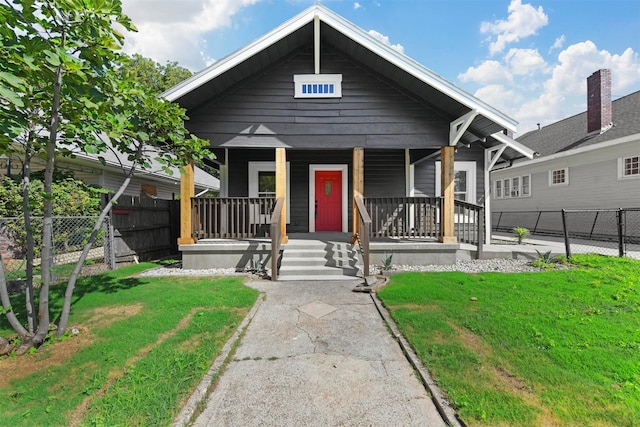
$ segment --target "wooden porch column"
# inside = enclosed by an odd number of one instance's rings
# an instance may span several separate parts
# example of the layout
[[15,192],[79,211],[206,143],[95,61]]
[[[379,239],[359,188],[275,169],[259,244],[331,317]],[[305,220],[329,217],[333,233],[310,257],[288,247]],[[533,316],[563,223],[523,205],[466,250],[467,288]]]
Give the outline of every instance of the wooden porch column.
[[[360,147],[353,148],[353,163],[352,167],[353,181],[352,185],[353,187],[353,194],[354,200],[356,196],[364,197],[364,149]],[[353,227],[353,236],[357,235],[358,231],[358,216],[359,214],[358,209],[355,203],[353,203],[353,215],[352,219]]]
[[183,166],[183,171],[181,171],[180,190],[180,236],[177,241],[178,245],[194,244],[195,240],[192,236],[192,221],[191,198],[195,196],[194,179],[194,171],[193,162]]
[[439,238],[440,243],[456,243],[457,239],[455,235],[454,226],[454,159],[455,147],[451,146],[441,147],[441,193],[444,197],[441,211],[441,220],[442,234]]
[[287,190],[286,186],[287,184],[286,153],[286,148],[276,148],[275,158],[276,168],[276,198],[283,197],[284,201],[282,209],[281,222],[281,228],[282,244],[286,244],[288,241],[288,237],[286,232],[287,216]]

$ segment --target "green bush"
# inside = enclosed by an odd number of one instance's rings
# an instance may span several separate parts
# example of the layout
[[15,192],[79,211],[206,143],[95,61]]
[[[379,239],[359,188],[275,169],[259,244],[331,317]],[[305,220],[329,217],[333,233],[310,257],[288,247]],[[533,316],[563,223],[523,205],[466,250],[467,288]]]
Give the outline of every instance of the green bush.
[[528,237],[530,235],[530,231],[526,228],[522,227],[513,227],[512,232],[515,236],[517,239],[518,244],[521,244],[524,238]]

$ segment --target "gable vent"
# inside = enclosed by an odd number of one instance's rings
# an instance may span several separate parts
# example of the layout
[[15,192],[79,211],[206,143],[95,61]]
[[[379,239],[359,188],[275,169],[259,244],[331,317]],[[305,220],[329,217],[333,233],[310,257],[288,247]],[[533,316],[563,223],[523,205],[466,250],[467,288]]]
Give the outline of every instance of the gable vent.
[[341,88],[342,74],[307,74],[305,75],[294,75],[294,81],[295,89],[294,98],[341,98],[342,94]]

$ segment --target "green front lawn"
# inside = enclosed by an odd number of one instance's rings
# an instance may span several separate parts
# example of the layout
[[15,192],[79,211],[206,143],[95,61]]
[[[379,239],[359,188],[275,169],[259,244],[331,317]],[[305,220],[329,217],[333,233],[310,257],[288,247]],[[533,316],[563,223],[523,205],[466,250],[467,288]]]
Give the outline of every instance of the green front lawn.
[[409,273],[393,276],[389,285],[378,293],[395,320],[439,385],[452,401],[462,420],[470,426],[501,425],[530,426],[535,425],[626,426],[640,425],[640,261],[577,254],[572,261],[580,267],[569,270],[532,273],[486,273],[476,274],[454,273]]
[[[149,263],[124,268],[110,273],[80,279],[75,294],[70,324],[80,327],[79,335],[40,349],[36,354],[0,359],[0,374],[11,373],[9,379],[0,377],[0,420],[2,425],[68,425],[72,423],[84,425],[169,425],[188,397],[257,298],[257,291],[244,286],[241,278],[185,277],[146,278],[131,275],[153,266]],[[60,305],[65,286],[53,287],[51,300]],[[11,333],[3,317],[0,321],[0,335],[7,337]],[[17,296],[14,307],[24,305]],[[60,306],[54,306],[51,311],[58,314]]]

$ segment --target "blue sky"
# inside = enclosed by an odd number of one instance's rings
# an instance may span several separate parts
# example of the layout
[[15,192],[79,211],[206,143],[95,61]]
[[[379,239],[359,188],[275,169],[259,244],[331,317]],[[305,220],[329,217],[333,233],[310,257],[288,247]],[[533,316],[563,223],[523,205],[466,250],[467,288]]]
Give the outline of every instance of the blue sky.
[[[599,68],[612,68],[612,92],[614,99],[640,89],[640,2],[634,0],[330,0],[323,0],[323,4],[366,31],[371,33],[461,88],[475,95],[519,121],[518,134],[586,110],[586,78]],[[161,62],[175,61],[195,72],[240,48],[316,2],[309,0],[123,0],[124,9],[133,19],[140,32],[127,36],[126,52],[137,52]]]

